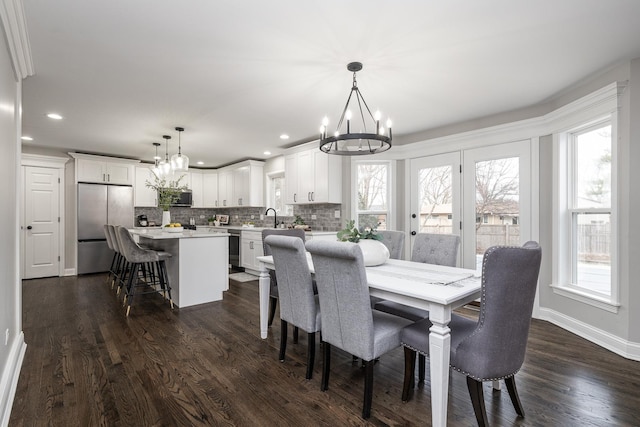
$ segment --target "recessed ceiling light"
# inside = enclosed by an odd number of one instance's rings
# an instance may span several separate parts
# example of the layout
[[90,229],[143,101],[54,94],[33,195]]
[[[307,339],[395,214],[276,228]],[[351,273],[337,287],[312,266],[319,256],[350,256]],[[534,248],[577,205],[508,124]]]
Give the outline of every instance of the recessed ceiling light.
[[202,161],[197,161],[196,164],[198,165],[202,165],[205,163]]
[[56,113],[48,113],[47,116],[48,117],[55,120],[61,120],[63,117],[60,115]]
[[264,153],[262,154],[269,156],[267,155],[271,155],[271,152],[269,151],[264,151]]
[[280,135],[280,139],[286,140],[289,139],[289,135],[285,134],[281,134],[283,135]]
[[21,139],[27,141],[33,141],[33,138],[29,136],[22,136]]

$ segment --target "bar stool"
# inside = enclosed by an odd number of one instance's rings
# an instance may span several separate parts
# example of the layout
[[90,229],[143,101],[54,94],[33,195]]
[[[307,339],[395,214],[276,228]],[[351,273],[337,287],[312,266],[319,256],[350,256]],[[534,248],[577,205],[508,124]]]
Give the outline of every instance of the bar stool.
[[[125,294],[123,301],[127,306],[126,316],[129,315],[134,296],[138,287],[153,287],[153,289],[140,292],[137,292],[141,294],[161,292],[165,299],[169,299],[171,309],[173,309],[173,304],[171,296],[171,288],[168,281],[168,275],[165,261],[173,256],[170,253],[141,248],[135,241],[127,229],[117,225],[116,231],[122,253],[129,265],[129,271],[127,275]],[[143,280],[139,280],[139,274],[147,269],[151,272],[156,271],[151,275],[151,281],[145,273]],[[154,285],[160,285],[160,290],[156,289]]]
[[[104,224],[103,228],[108,247],[112,252],[113,250],[113,255],[106,281],[108,283],[112,276],[115,277],[115,267],[118,255],[114,248],[111,237],[111,233],[109,231],[109,224]],[[113,285],[113,279],[112,282],[112,287]]]
[[126,271],[126,260],[123,255],[120,249],[119,239],[117,238],[117,234],[115,230],[115,226],[108,224],[107,227],[111,240],[112,247],[115,252],[115,263],[112,270],[113,276],[111,284],[112,288],[114,287],[116,283],[118,284],[117,293],[118,295],[122,287],[123,276]]

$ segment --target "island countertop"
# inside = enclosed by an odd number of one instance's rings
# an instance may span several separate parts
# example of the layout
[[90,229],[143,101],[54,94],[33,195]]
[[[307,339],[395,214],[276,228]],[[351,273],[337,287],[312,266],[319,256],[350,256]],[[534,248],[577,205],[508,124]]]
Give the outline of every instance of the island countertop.
[[159,229],[132,229],[130,232],[141,237],[157,240],[160,239],[176,239],[195,238],[218,237],[227,237],[230,235],[225,231],[215,231],[193,230],[185,230],[181,232],[170,232]]

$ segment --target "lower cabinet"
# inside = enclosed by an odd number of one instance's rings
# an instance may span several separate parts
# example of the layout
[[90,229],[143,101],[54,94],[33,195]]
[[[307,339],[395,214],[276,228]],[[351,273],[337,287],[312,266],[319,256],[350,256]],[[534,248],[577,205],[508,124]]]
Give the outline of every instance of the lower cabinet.
[[262,235],[261,231],[248,231],[242,230],[241,235],[240,261],[241,267],[245,268],[248,273],[259,274],[260,265],[256,257],[263,256]]

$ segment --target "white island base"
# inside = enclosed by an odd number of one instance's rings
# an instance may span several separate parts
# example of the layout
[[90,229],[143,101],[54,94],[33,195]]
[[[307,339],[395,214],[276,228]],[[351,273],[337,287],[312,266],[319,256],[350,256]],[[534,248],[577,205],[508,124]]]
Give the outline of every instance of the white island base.
[[224,291],[228,290],[228,233],[207,233],[186,231],[182,233],[152,232],[138,234],[141,245],[154,249],[159,249],[171,253],[172,257],[166,261],[173,303],[182,308],[205,303],[222,300]]

